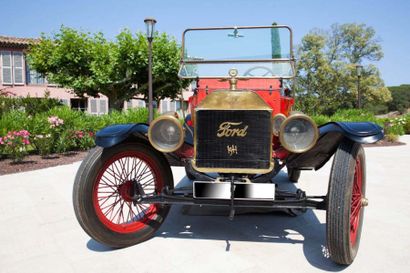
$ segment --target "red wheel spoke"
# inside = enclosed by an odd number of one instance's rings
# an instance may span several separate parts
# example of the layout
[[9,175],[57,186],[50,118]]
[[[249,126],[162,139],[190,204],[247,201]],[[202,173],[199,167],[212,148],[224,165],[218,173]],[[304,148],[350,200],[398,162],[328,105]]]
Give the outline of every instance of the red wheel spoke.
[[112,213],[115,207],[115,205],[118,201],[117,200],[118,197],[116,195],[114,203],[109,205],[104,208],[101,208],[101,212],[102,211],[106,208],[107,208],[109,209],[105,211],[104,214],[108,219],[108,215],[112,215]]
[[106,212],[113,210],[118,202],[122,199],[118,198],[118,196],[115,196],[115,199],[113,203],[109,204],[104,207],[101,207],[101,209],[102,211],[106,209],[107,209]]
[[125,162],[123,161],[127,160],[123,158],[119,160],[121,169],[121,174],[122,174],[121,176],[124,182],[125,181],[128,179],[128,174],[125,166]]
[[[135,178],[139,172],[140,169],[143,164],[143,161],[142,160],[138,160],[138,161],[135,168],[134,169],[134,173],[133,177]],[[138,170],[137,168],[138,165]]]
[[351,205],[350,222],[350,243],[355,246],[357,239],[357,234],[360,221],[360,215],[362,207],[362,197],[363,199],[362,188],[363,180],[362,173],[362,163],[359,157],[356,160],[355,171],[352,189]]
[[135,180],[138,182],[140,181],[141,176],[145,174],[148,167],[148,165],[145,165],[141,172],[142,173],[138,175]]
[[105,201],[100,204],[99,204],[101,208],[104,204],[106,203],[104,202],[106,202],[111,199],[113,199],[111,198],[115,195],[118,195],[117,192],[113,192],[112,194],[107,197]]
[[154,178],[151,178],[151,179],[147,181],[140,185],[144,188],[145,190],[145,187],[151,184],[155,181]]
[[112,169],[112,170],[107,169],[106,172],[111,175],[114,179],[115,181],[115,185],[120,185],[122,181],[120,177],[118,177],[118,176],[115,172],[113,168]]
[[[140,163],[142,161],[138,161],[138,159],[134,158],[132,158],[133,163],[132,164],[130,175],[131,178],[135,177],[135,172],[137,167]],[[133,174],[134,172],[134,176]]]
[[[125,181],[124,180],[122,177],[122,173],[121,170],[119,170],[117,165],[119,164],[115,164],[118,162],[115,162],[111,165],[113,165],[113,168],[114,166],[118,174],[116,175],[120,178],[118,180],[120,181],[119,185],[120,184]],[[115,175],[115,170],[114,173]]]
[[102,175],[100,182],[102,182],[99,184],[103,184],[109,186],[116,187],[116,186],[115,182],[109,180],[105,175],[105,173],[103,177]]
[[361,207],[361,205],[359,204],[355,206],[351,213],[353,215],[359,214],[357,213],[360,211]]
[[[119,206],[119,207],[116,211],[116,212],[111,219],[112,222],[116,222],[113,220],[116,219],[116,218],[120,211],[121,206]],[[122,199],[120,197],[119,200],[118,199],[119,202],[115,205],[119,204],[120,203]],[[115,210],[114,208],[113,211]],[[116,207],[118,206],[114,206]]]

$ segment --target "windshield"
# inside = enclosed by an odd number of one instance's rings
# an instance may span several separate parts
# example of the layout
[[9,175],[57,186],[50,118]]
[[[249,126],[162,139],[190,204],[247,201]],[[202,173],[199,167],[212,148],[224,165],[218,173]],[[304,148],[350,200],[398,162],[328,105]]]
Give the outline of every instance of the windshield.
[[218,28],[196,29],[189,29],[184,32],[183,41],[183,48],[180,73],[179,71],[179,76],[183,78],[228,78],[228,70],[235,67],[238,71],[238,78],[290,78],[294,76],[293,58],[292,51],[292,34],[290,28],[283,26],[270,26],[268,27],[240,27]]

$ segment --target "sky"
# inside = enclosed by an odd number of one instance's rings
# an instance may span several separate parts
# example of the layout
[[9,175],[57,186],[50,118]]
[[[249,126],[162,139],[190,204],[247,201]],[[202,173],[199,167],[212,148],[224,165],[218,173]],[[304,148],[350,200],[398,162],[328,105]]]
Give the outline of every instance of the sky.
[[0,35],[20,37],[38,37],[42,33],[50,34],[58,31],[61,25],[91,32],[102,32],[107,38],[114,38],[122,29],[127,28],[133,31],[145,31],[144,18],[153,16],[157,21],[156,29],[161,32],[166,32],[180,41],[184,29],[194,27],[269,25],[273,22],[288,25],[293,29],[295,45],[299,43],[302,37],[314,28],[327,29],[334,23],[363,23],[374,28],[384,51],[384,58],[376,63],[387,86],[406,84],[410,84],[410,12],[410,0],[392,0],[388,1],[372,0],[345,0],[341,1],[319,0],[236,0],[232,1],[216,0],[180,0],[167,1],[163,0],[65,0],[0,0],[0,11],[1,15],[0,30]]

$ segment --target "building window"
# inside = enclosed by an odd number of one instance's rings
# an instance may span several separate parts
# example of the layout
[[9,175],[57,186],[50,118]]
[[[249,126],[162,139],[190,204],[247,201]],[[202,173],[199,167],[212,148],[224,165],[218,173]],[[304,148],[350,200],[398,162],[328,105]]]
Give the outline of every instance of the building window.
[[108,102],[106,99],[90,98],[89,101],[90,106],[89,109],[89,113],[94,114],[100,115],[101,114],[106,114],[108,111]]
[[70,99],[70,104],[72,109],[80,111],[86,111],[87,109],[87,99],[83,98],[84,99],[78,98],[74,98],[76,99]]
[[11,56],[12,56],[10,51],[2,51],[0,55],[1,59],[1,63],[2,67],[1,72],[2,83],[5,84],[11,84],[13,83],[12,78],[12,65]]
[[168,101],[164,100],[162,100],[161,102],[160,100],[161,113],[164,113],[168,111]]
[[129,109],[132,109],[133,107],[132,100],[130,100],[126,102],[127,104],[127,108],[126,106],[127,110]]
[[62,104],[70,107],[70,103],[68,99],[61,99],[60,101]]
[[13,68],[14,84],[24,84],[24,72],[23,63],[24,65],[23,57],[23,53],[21,52],[13,52]]
[[105,100],[101,99],[100,102],[100,114],[104,114],[108,112],[107,107],[107,100]]
[[2,84],[9,84],[24,85],[24,60],[23,53],[21,52],[5,51],[1,51],[0,58],[1,56],[1,72]]
[[39,73],[35,70],[30,68],[30,67],[27,63],[26,65],[26,80],[27,84],[39,85],[43,85],[47,83],[46,79]]
[[139,99],[137,101],[137,107],[140,108],[144,108],[145,106],[145,102],[143,100]]

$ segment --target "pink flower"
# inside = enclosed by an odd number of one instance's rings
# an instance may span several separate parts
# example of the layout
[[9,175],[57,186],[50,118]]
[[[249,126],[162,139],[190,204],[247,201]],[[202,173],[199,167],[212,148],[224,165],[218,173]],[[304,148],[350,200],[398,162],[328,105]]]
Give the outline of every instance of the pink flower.
[[57,127],[63,124],[64,124],[64,120],[61,119],[56,116],[52,116],[48,117],[48,122],[50,123],[50,127],[53,128]]
[[3,145],[4,144],[3,139],[4,138],[0,137],[0,144]]
[[23,139],[23,143],[26,145],[29,145],[30,143],[31,142],[27,139]]

